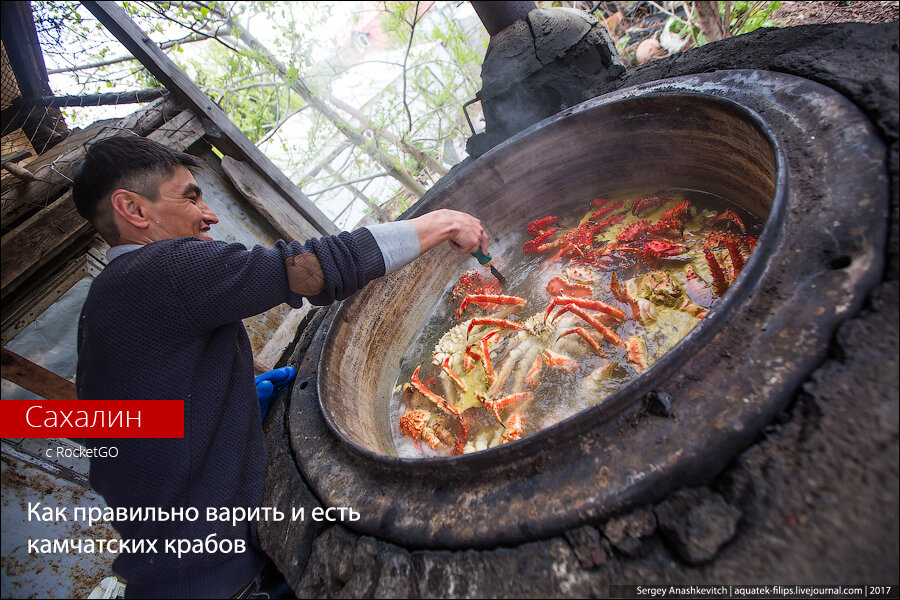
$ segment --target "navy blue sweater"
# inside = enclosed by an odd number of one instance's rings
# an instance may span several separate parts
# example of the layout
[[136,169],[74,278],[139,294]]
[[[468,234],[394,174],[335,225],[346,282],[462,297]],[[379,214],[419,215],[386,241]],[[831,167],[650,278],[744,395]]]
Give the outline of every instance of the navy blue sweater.
[[[229,597],[258,573],[265,560],[257,539],[256,523],[207,522],[206,507],[258,507],[261,503],[267,457],[254,383],[253,359],[250,342],[240,319],[256,315],[284,302],[299,308],[303,297],[291,291],[284,261],[301,253],[314,252],[324,272],[325,290],[308,300],[321,305],[350,296],[369,281],[384,274],[385,264],[377,243],[366,228],[300,244],[279,242],[271,249],[184,238],[151,243],[113,259],[92,284],[79,323],[77,386],[80,399],[184,399],[185,434],[183,439],[137,439],[89,440],[89,446],[117,446],[118,457],[91,459],[90,482],[111,507],[197,507],[201,517],[195,521],[122,521],[113,523],[123,539],[158,540],[155,553],[118,555],[113,569],[127,581],[127,597]],[[181,557],[164,551],[166,539],[203,539],[212,533],[216,539],[246,540],[248,550],[242,554],[188,554]]]

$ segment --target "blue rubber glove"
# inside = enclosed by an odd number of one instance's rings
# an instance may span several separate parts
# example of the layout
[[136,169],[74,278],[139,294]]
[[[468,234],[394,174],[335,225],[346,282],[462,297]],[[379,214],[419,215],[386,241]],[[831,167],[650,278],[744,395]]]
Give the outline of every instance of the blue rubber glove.
[[266,372],[255,377],[255,383],[259,402],[261,418],[264,418],[273,400],[278,396],[280,392],[292,382],[296,374],[296,370],[292,367],[288,366]]

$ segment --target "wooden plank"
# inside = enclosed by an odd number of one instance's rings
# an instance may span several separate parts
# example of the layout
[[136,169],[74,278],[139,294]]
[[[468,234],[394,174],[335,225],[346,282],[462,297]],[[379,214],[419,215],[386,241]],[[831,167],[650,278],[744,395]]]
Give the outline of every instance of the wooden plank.
[[201,120],[191,111],[186,109],[162,125],[151,133],[147,137],[168,147],[184,151],[205,135],[205,130]]
[[7,380],[44,398],[52,400],[78,399],[75,384],[11,351],[4,347],[2,351],[2,378]]
[[297,240],[302,242],[312,237],[318,237],[322,235],[296,211],[291,207],[285,205],[277,191],[248,164],[225,155],[221,161],[222,169],[228,178],[239,192],[272,226],[285,241]]
[[62,270],[34,293],[29,294],[28,298],[12,307],[8,304],[4,306],[2,322],[2,335],[0,339],[4,345],[9,343],[19,333],[39,316],[75,284],[88,274],[86,256],[71,261],[64,266]]
[[0,257],[0,294],[5,298],[14,288],[13,283],[19,281],[39,268],[57,255],[69,244],[91,229],[91,225],[77,213],[71,193],[67,192],[63,196],[47,207],[41,210],[2,238]]
[[301,323],[311,309],[311,305],[305,300],[301,308],[291,310],[255,359],[255,365],[263,367],[265,371],[274,369],[284,352],[297,335],[297,331]]
[[295,208],[322,234],[336,234],[338,230],[334,223],[249,140],[240,130],[188,77],[130,18],[127,14],[112,1],[86,1],[82,3],[165,87],[182,99],[187,106],[206,119],[207,136],[224,153],[253,165],[272,187]]

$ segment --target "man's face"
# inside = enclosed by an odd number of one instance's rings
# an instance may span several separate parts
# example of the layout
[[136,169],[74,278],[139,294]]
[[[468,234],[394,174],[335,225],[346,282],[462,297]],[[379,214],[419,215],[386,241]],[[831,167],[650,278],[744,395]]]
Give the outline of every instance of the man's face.
[[209,242],[213,239],[206,235],[212,225],[218,223],[218,218],[203,200],[201,190],[190,171],[185,167],[180,165],[174,168],[174,176],[160,185],[158,200],[145,204],[145,211],[150,220],[150,233],[154,240],[173,239],[184,237],[195,237]]

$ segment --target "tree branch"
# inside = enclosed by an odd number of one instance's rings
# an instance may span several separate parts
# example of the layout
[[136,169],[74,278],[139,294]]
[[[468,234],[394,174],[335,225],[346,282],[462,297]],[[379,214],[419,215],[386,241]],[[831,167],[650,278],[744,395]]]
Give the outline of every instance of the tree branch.
[[[47,75],[66,73],[97,68],[128,61],[138,60],[130,55],[127,56],[122,56],[96,62],[84,64],[66,68],[49,70]],[[160,48],[164,50],[180,45],[201,41],[205,41],[209,37],[193,36],[189,36],[177,40],[173,40],[161,43]]]
[[407,99],[407,68],[408,60],[415,32],[416,25],[418,21],[419,0],[417,0],[415,7],[415,11],[412,22],[408,23],[411,29],[408,43],[403,62],[403,103],[408,119],[408,126],[407,131],[404,137],[410,133],[412,129],[412,118]]
[[260,146],[265,142],[269,140],[278,130],[283,125],[291,118],[305,109],[309,107],[309,105],[305,105],[290,113],[273,125],[272,129],[263,136],[255,145]]
[[305,194],[309,197],[315,196],[347,185],[357,183],[391,175],[389,172],[381,172],[376,174],[358,178],[353,180],[343,181],[335,185],[324,188],[315,192],[308,192]]

